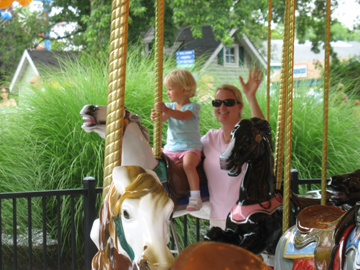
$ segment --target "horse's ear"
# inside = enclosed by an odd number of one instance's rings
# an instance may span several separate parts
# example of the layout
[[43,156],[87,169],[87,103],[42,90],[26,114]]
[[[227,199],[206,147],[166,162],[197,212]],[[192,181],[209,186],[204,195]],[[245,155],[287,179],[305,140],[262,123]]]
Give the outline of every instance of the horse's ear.
[[272,140],[271,127],[268,121],[264,119],[255,117],[253,118],[251,118],[251,120],[256,128],[262,132],[269,140],[272,145]]
[[260,118],[254,117],[250,119],[254,124],[255,127],[259,130],[265,133],[266,134],[270,134],[271,137],[271,127],[267,120]]
[[240,126],[245,127],[243,126],[247,127],[245,126],[251,126],[253,125],[252,120],[253,119],[243,119],[239,121],[236,125],[236,126]]
[[147,172],[141,167],[139,166],[118,166],[113,168],[112,176],[115,187],[120,194],[124,193],[126,187],[130,185],[139,174]]

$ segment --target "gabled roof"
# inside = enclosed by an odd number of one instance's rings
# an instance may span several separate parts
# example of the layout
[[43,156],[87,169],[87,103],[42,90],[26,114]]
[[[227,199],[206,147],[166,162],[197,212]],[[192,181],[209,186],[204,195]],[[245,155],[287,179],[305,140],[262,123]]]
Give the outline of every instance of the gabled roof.
[[[246,50],[250,53],[253,58],[257,59],[264,70],[268,69],[267,68],[267,65],[265,60],[258,50],[250,40],[245,34],[243,34],[241,39],[242,43]],[[217,57],[218,54],[224,46],[224,44],[220,43],[219,44],[210,57],[206,62],[201,70],[205,70],[210,64],[213,60],[213,59]],[[230,36],[234,38],[237,30],[236,29],[232,29],[230,33]]]
[[204,55],[204,54],[210,57],[221,43],[221,42],[216,40],[212,30],[210,26],[203,26],[202,29],[202,38],[195,38],[192,36],[192,32],[190,27],[184,28],[180,28],[177,34],[176,40],[181,42],[180,50],[194,50],[196,59]]
[[[216,40],[212,30],[211,26],[202,26],[202,38],[194,38],[192,35],[191,27],[179,28],[179,29],[175,37],[175,42],[171,48],[165,48],[165,54],[170,55],[174,54],[178,50],[195,50],[195,59],[199,59],[199,57],[204,57],[205,63],[202,69],[203,71],[209,66],[213,59],[217,57],[218,54],[224,46],[220,41]],[[242,35],[241,41],[245,48],[252,56],[254,58],[258,60],[260,65],[265,69],[267,68],[266,62],[263,57],[256,48],[246,35]],[[155,36],[155,28],[150,28],[145,34],[143,40],[144,43],[149,43],[153,41]],[[235,38],[236,29],[232,29],[230,32],[230,36]]]
[[13,91],[14,85],[18,82],[20,82],[25,74],[25,72],[29,66],[34,74],[35,75],[41,76],[41,72],[43,68],[52,69],[60,69],[60,64],[59,59],[67,59],[74,60],[78,58],[79,52],[75,51],[57,51],[35,50],[25,50],[20,60],[19,64],[13,77],[9,88],[11,93],[12,89]]

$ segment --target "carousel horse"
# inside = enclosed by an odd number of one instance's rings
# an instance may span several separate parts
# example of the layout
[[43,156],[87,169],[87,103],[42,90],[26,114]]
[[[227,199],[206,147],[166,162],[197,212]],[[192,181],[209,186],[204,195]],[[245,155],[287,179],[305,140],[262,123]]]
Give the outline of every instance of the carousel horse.
[[242,120],[237,124],[232,132],[232,138],[228,148],[220,157],[220,161],[221,169],[226,170],[230,176],[235,176],[239,175],[243,164],[247,163],[240,189],[239,198],[237,202],[230,211],[227,218],[225,232],[218,227],[214,227],[206,234],[205,239],[211,241],[215,241],[228,243],[236,245],[246,249],[258,255],[266,249],[274,255],[277,242],[281,235],[282,231],[282,196],[275,191],[273,168],[271,128],[267,121],[259,118],[253,118],[249,120]]
[[[227,219],[225,232],[217,227],[213,227],[205,236],[206,240],[231,243],[247,249],[257,254],[264,251],[268,254],[275,255],[276,245],[282,233],[282,198],[279,192],[275,190],[275,180],[273,170],[273,163],[271,129],[270,125],[266,120],[258,118],[253,118],[249,120],[242,120],[237,124],[232,132],[232,138],[228,148],[220,157],[220,161],[221,169],[226,170],[230,176],[238,176],[241,172],[243,164],[247,163],[240,189],[239,195],[239,199],[230,212]],[[355,190],[354,186],[360,170],[359,170],[350,175],[346,174],[333,176],[326,195],[326,201],[327,205],[342,205],[352,199],[358,197],[360,190]],[[297,195],[290,191],[290,198],[292,205],[291,211],[295,217],[299,214],[302,209],[312,205],[320,205],[321,199]]]
[[171,268],[175,259],[171,253],[167,245],[170,239],[169,226],[174,205],[167,192],[154,172],[135,166],[119,166],[114,168],[113,173],[113,180],[105,197],[100,213],[98,222],[94,223],[91,237],[97,246],[99,251],[94,257],[92,263],[92,270],[114,269],[121,270],[146,269],[167,270]]
[[[122,150],[122,166],[132,165],[136,165],[149,170],[156,172],[163,185],[168,192],[170,197],[174,202],[175,206],[174,217],[190,214],[196,217],[204,219],[209,219],[210,205],[208,201],[209,195],[206,177],[201,165],[197,169],[200,180],[200,189],[203,202],[204,202],[201,211],[189,212],[185,209],[188,202],[188,197],[190,189],[186,176],[181,163],[175,165],[166,155],[162,154],[161,160],[157,160],[154,156],[151,148],[149,144],[149,135],[145,126],[141,125],[139,116],[129,111],[125,107]],[[85,121],[81,127],[85,132],[95,132],[105,139],[106,121],[106,106],[89,105],[85,105],[79,113]]]
[[[255,253],[259,253],[265,249],[268,254],[275,254],[275,246],[281,234],[282,212],[281,195],[274,190],[273,159],[271,153],[272,143],[270,126],[266,121],[259,119],[251,119],[240,122],[233,131],[232,140],[227,151],[221,155],[221,168],[227,170],[231,176],[239,174],[243,163],[248,162],[240,192],[239,200],[229,214],[226,232],[216,230],[209,233],[204,239],[228,242],[247,248]],[[151,148],[148,143],[149,136],[145,127],[140,124],[140,119],[137,115],[125,110],[124,122],[123,155],[122,165],[136,165],[153,170],[159,167],[160,162],[153,156]],[[105,139],[106,106],[100,106],[86,105],[80,113],[85,121],[82,127],[86,132],[95,132]],[[157,172],[161,181],[168,191],[173,199],[180,196],[170,194],[178,189],[175,180],[166,187],[166,177]],[[203,213],[191,212],[196,217],[209,219],[209,209]],[[185,210],[175,210],[173,218],[187,213]],[[303,199],[293,194],[293,198],[298,198],[292,202],[297,203]],[[320,199],[310,200],[310,204],[319,204]],[[302,208],[309,205],[309,201],[301,204]]]
[[297,217],[296,225],[290,227],[280,239],[276,248],[275,261],[275,269],[310,269],[323,270],[327,269],[352,270],[356,270],[360,269],[360,201],[360,170],[357,170],[352,173],[343,174],[332,176],[327,188],[333,192],[330,198],[333,205],[342,207],[326,206],[311,206],[302,210]]
[[328,188],[331,192],[330,200],[332,204],[336,206],[340,206],[346,210],[350,208],[356,204],[360,199],[360,169],[359,169],[351,173],[342,174],[336,175],[331,177],[328,186]]
[[188,270],[211,269],[218,269],[237,270],[241,269],[264,270],[270,270],[271,268],[261,261],[259,257],[248,251],[240,247],[224,243],[210,242],[198,242],[189,246],[182,251],[177,258],[171,270]]

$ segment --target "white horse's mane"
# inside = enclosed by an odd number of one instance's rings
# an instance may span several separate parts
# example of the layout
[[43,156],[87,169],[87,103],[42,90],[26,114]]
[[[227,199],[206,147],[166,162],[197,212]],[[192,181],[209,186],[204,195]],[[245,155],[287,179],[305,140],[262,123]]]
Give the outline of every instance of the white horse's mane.
[[149,142],[150,138],[149,132],[145,126],[141,124],[141,118],[136,114],[130,111],[129,110],[130,115],[129,116],[129,120],[130,122],[134,122],[138,124],[141,131],[147,141]]

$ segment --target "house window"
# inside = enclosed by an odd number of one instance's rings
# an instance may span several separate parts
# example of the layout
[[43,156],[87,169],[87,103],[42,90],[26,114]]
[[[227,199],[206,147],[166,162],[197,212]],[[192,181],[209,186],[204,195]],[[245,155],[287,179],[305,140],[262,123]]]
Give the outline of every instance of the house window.
[[244,64],[244,47],[242,47],[237,44],[233,44],[232,46],[228,47],[223,47],[219,53],[218,56],[218,65],[222,65],[230,67],[235,67],[240,66]]
[[237,60],[238,55],[237,55],[236,51],[237,51],[235,47],[233,46],[231,47],[225,47],[225,51],[224,56],[225,57],[224,62],[226,66],[237,66],[238,61]]

